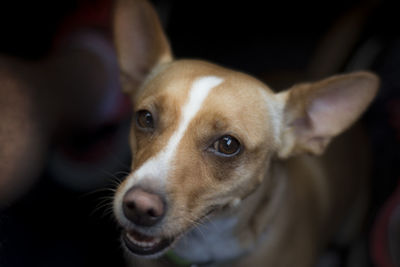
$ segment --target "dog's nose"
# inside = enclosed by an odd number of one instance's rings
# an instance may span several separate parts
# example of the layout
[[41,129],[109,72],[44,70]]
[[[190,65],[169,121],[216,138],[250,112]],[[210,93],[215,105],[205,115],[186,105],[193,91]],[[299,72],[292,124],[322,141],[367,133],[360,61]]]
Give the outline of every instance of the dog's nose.
[[133,187],[126,193],[123,199],[123,210],[124,214],[130,221],[139,226],[145,226],[149,227],[154,225],[162,219],[165,213],[165,205],[163,200],[158,194],[147,191],[139,187]]

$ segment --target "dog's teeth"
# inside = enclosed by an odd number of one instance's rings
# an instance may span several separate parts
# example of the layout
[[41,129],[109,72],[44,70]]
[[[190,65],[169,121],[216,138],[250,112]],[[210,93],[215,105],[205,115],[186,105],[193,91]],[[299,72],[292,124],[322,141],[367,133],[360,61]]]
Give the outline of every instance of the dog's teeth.
[[140,241],[136,239],[132,235],[128,234],[128,237],[131,242],[136,245],[140,247],[149,248],[156,246],[157,244],[161,242],[161,238],[152,238],[152,240],[150,241]]

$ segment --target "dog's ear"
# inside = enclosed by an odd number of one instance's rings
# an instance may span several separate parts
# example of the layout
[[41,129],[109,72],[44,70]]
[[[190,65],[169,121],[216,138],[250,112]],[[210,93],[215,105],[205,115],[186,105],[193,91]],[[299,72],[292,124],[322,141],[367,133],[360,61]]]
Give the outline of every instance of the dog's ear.
[[277,95],[283,102],[281,137],[278,153],[279,158],[285,158],[302,153],[308,153],[316,155],[322,154],[332,138],[345,130],[357,120],[371,102],[375,96],[379,85],[379,78],[374,74],[367,72],[357,72],[355,73],[334,76],[315,83],[303,84],[296,85],[288,90]]
[[121,71],[122,85],[125,92],[131,92],[139,87],[146,77],[154,67],[172,60],[172,55],[168,41],[164,33],[159,19],[156,12],[149,2],[145,0],[117,0],[115,4],[114,15],[114,39],[119,63]]

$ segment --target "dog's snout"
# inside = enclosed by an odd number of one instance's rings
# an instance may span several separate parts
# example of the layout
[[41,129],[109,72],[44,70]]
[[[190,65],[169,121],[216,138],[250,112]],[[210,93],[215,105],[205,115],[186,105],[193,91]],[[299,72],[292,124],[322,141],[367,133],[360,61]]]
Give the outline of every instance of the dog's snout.
[[123,213],[130,221],[139,226],[144,226],[148,227],[154,225],[162,219],[165,213],[165,203],[160,195],[155,193],[150,192],[139,187],[132,187],[125,195],[123,201]]

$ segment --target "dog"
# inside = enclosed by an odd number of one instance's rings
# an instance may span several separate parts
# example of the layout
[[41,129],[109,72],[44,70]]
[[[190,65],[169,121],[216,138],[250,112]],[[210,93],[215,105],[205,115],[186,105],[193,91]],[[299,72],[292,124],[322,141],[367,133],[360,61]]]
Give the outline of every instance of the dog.
[[374,74],[364,71],[333,76],[316,82],[297,84],[277,94],[265,84],[249,75],[199,60],[174,60],[170,47],[155,11],[146,0],[118,0],[115,7],[114,24],[115,43],[121,71],[122,86],[131,96],[134,108],[134,117],[130,134],[130,142],[133,155],[131,172],[116,190],[113,203],[115,217],[122,229],[122,241],[129,263],[138,266],[204,265],[208,266],[313,266],[327,242],[334,237],[342,242],[349,242],[355,238],[362,222],[367,207],[369,154],[366,139],[358,127],[351,127],[372,102],[378,90],[379,78]]

